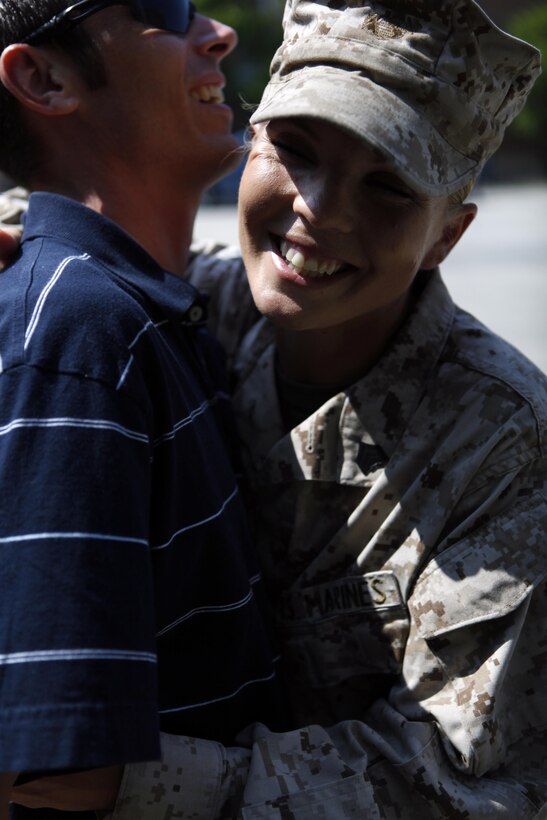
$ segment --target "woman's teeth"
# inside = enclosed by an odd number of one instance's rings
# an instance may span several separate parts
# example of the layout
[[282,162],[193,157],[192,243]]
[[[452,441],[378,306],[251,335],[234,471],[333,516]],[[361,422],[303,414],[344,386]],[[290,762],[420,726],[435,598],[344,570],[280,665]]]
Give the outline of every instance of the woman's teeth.
[[210,103],[223,103],[225,98],[223,91],[219,86],[211,85],[207,85],[191,90],[190,95],[195,101]]
[[327,259],[313,258],[308,258],[299,250],[293,247],[286,241],[282,240],[280,244],[281,253],[288,264],[296,273],[313,278],[325,276],[330,276],[337,272],[343,267],[342,263]]

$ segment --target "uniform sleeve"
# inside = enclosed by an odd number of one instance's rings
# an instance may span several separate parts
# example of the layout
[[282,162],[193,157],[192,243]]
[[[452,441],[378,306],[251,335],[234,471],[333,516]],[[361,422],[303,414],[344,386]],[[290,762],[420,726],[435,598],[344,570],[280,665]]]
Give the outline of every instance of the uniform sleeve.
[[234,247],[227,247],[211,242],[201,242],[192,244],[190,261],[187,271],[189,281],[201,292],[209,296],[208,321],[208,328],[218,339],[226,352],[230,366],[244,336],[260,317],[252,298],[239,249]]
[[29,193],[25,188],[17,187],[0,193],[0,229],[4,226],[21,226],[23,217],[28,207]]
[[153,594],[148,545],[148,504],[150,481],[150,452],[146,422],[130,398],[104,384],[78,374],[52,373],[38,366],[23,365],[6,370],[0,378],[0,558],[0,771],[86,768],[159,757],[159,739]]
[[161,761],[156,763],[141,763],[126,766],[114,813],[107,815],[108,820],[163,820],[170,817],[186,817],[201,820],[225,817],[236,817],[249,769],[250,751],[244,748],[225,748],[217,742],[189,737],[161,734]]
[[317,726],[280,734],[269,732],[266,727],[258,724],[246,731],[240,739],[246,746],[226,748],[215,742],[162,734],[162,759],[160,763],[135,764],[126,767],[115,810],[107,820],[165,820],[176,816],[208,820],[235,818],[291,818],[306,820],[314,816],[321,818],[380,818],[364,768],[367,756],[350,741],[352,748],[338,749],[327,731]]

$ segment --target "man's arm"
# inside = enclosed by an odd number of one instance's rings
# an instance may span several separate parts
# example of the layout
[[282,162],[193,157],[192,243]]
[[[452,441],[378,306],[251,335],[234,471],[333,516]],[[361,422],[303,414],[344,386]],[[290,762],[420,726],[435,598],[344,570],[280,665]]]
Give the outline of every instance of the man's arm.
[[85,811],[111,810],[114,806],[121,783],[123,772],[123,765],[110,767],[63,775],[52,775],[28,781],[11,788],[11,801],[29,808],[41,808],[46,807],[59,810],[76,812]]
[[[0,503],[1,545],[0,653],[4,658],[0,707],[0,753],[3,767],[33,770],[95,767],[114,760],[125,761],[159,756],[153,601],[147,544],[146,490],[149,465],[145,422],[139,409],[103,384],[65,374],[44,373],[37,367],[13,367],[2,374]],[[132,514],[126,521],[114,520],[109,497]],[[124,430],[141,431],[141,437],[122,435]]]
[[113,811],[118,800],[120,816],[147,819],[168,816],[170,804],[175,800],[188,815],[202,818],[231,816],[237,812],[249,768],[250,752],[244,748],[224,749],[218,742],[161,734],[162,760],[123,767],[118,766],[65,775],[51,775],[17,785],[11,789],[11,801],[33,809],[45,807],[65,811]]
[[11,773],[0,773],[0,820],[8,820],[10,793],[12,784],[15,779],[15,775]]

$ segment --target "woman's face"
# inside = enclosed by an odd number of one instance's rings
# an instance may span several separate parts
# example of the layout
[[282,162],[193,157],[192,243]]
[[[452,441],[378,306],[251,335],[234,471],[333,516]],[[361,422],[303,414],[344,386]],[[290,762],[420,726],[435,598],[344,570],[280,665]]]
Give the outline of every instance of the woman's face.
[[417,194],[396,175],[385,158],[333,125],[310,119],[278,119],[256,129],[240,189],[240,241],[253,295],[258,309],[281,327],[297,330],[325,329],[371,316],[391,322],[404,311],[410,287],[419,268],[431,268],[439,264],[464,230],[457,231],[448,201]]

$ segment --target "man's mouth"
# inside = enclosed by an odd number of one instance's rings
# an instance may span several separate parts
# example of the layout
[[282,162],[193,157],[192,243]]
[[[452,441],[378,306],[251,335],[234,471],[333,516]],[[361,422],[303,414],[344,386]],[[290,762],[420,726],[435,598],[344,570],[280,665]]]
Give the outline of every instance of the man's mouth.
[[203,85],[190,91],[191,98],[199,102],[208,103],[220,104],[224,103],[225,99],[223,91],[221,87],[217,85]]
[[281,240],[279,244],[280,253],[290,268],[300,276],[315,278],[334,275],[341,270],[350,267],[339,260],[312,255],[300,247],[293,246],[285,240]]

